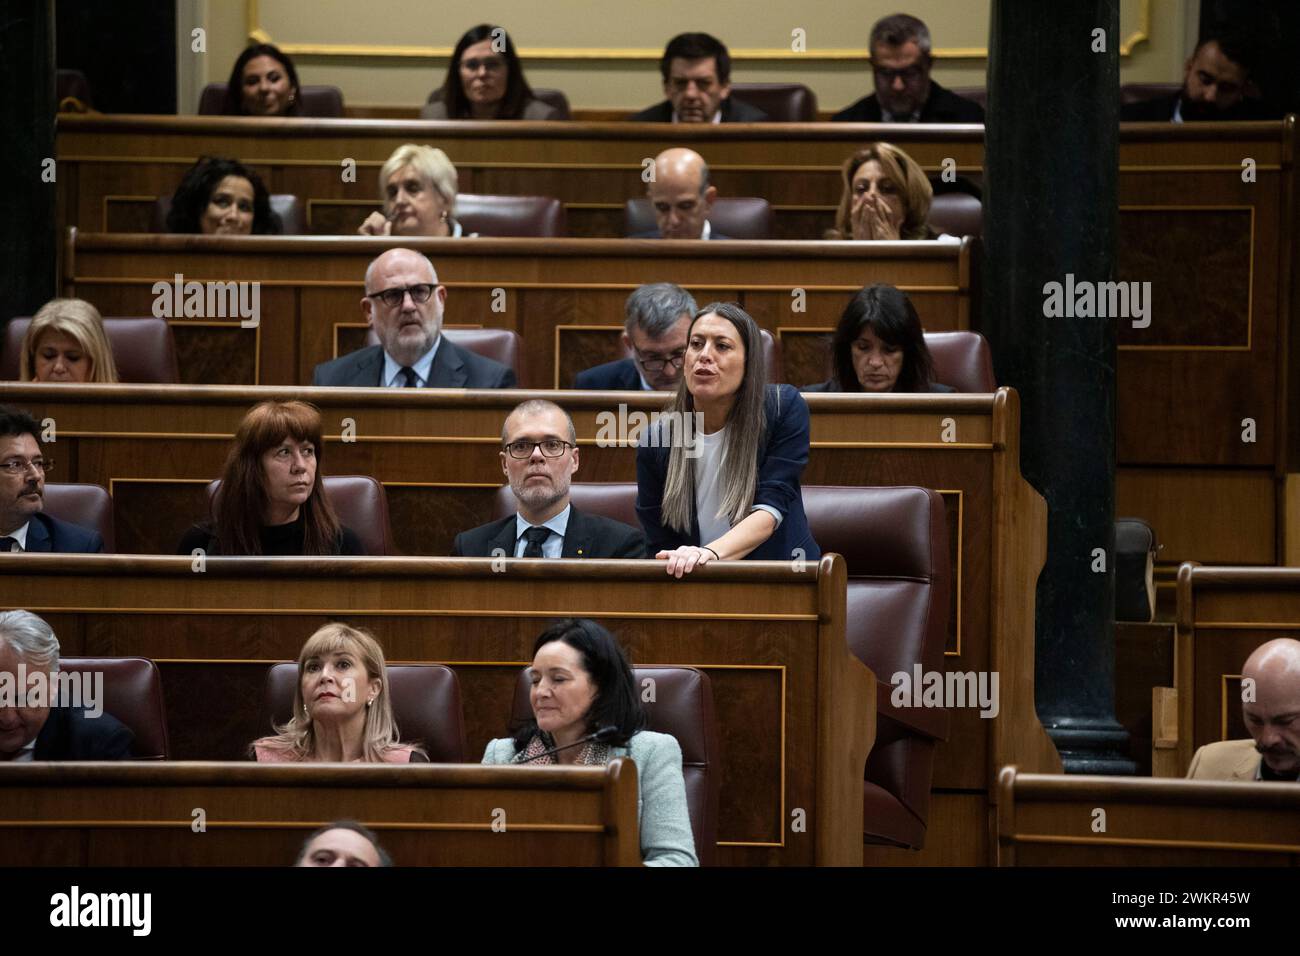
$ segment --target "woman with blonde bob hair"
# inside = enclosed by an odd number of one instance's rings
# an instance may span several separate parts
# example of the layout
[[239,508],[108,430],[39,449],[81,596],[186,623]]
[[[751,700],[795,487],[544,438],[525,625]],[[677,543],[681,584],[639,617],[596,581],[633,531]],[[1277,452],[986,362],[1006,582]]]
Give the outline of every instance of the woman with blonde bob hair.
[[320,627],[305,643],[298,658],[298,679],[295,689],[292,717],[271,736],[252,742],[249,750],[258,762],[356,762],[389,763],[429,762],[425,751],[417,745],[401,741],[392,710],[384,652],[376,639],[367,631],[337,622]]
[[192,554],[197,548],[210,555],[240,556],[259,555],[313,556],[330,555],[360,555],[366,553],[354,531],[341,524],[324,493],[323,476],[319,469],[322,448],[320,412],[309,403],[265,401],[251,408],[240,424],[211,507],[211,521],[192,527],[183,537],[177,553]]
[[836,213],[835,228],[826,234],[826,239],[877,240],[922,240],[938,238],[938,233],[929,226],[928,219],[933,197],[933,189],[922,168],[902,150],[888,143],[881,142],[869,145],[857,151],[844,163],[842,176],[844,190]]
[[379,185],[383,211],[370,214],[358,231],[362,235],[381,236],[464,237],[462,226],[454,218],[459,176],[446,153],[440,149],[428,146],[406,144],[397,148],[380,169]]
[[805,400],[792,385],[768,385],[764,348],[758,324],[736,303],[715,302],[697,311],[689,329],[681,378],[667,413],[645,431],[637,451],[637,513],[655,558],[666,561],[666,573],[679,577],[712,560],[818,560],[821,553],[809,530],[801,495],[800,478],[809,456],[810,418]]
[[118,383],[119,377],[100,313],[90,302],[74,298],[55,298],[41,307],[29,326],[22,343],[20,362],[21,381],[62,382]]

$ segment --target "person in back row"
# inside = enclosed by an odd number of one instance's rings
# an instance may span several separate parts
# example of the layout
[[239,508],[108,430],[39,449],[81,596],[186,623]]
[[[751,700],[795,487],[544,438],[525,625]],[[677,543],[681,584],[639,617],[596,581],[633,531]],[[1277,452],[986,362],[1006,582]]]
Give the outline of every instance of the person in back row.
[[358,234],[372,236],[408,236],[438,238],[459,238],[468,236],[455,216],[459,174],[447,154],[441,149],[407,143],[398,147],[382,165],[379,175],[379,189],[383,210],[371,213],[358,229]]
[[588,390],[673,390],[680,379],[687,339],[687,330],[697,307],[692,295],[673,283],[654,283],[640,286],[629,295],[625,307],[625,329],[622,335],[622,343],[632,356],[582,371],[575,377],[574,388]]
[[1217,27],[1205,36],[1185,63],[1183,87],[1175,93],[1120,106],[1120,121],[1143,121],[1180,123],[1194,121],[1245,121],[1275,118],[1260,99],[1260,91],[1254,77],[1258,69],[1260,56],[1258,45],[1245,33]]
[[654,177],[647,187],[647,194],[656,219],[656,229],[630,236],[635,239],[706,239],[721,240],[730,238],[714,230],[708,218],[717,197],[717,189],[709,183],[709,168],[701,155],[687,148],[672,148],[659,153],[654,162]]
[[928,222],[933,199],[933,189],[920,165],[902,150],[888,143],[878,142],[862,147],[846,160],[842,168],[843,192],[836,214],[834,229],[828,231],[823,238],[833,240],[889,241],[937,239],[948,242],[961,242],[957,237],[939,233]]
[[443,86],[431,94],[421,112],[421,118],[429,120],[497,119],[510,120],[557,120],[561,118],[558,108],[535,98],[524,76],[523,66],[510,36],[502,27],[480,24],[466,32],[459,40],[452,54]]
[[570,482],[580,463],[573,419],[560,407],[546,400],[529,400],[514,408],[503,424],[501,462],[516,500],[517,514],[456,535],[451,556],[546,558],[644,558],[646,547],[642,531],[610,518],[582,513],[570,504]]
[[23,338],[20,357],[20,380],[25,381],[60,383],[117,383],[119,379],[111,348],[100,313],[90,302],[74,298],[55,298],[44,304],[33,318]]
[[1204,745],[1193,756],[1187,776],[1193,779],[1300,782],[1300,640],[1279,638],[1264,643],[1253,651],[1243,666],[1242,718],[1252,739],[1222,741]]
[[924,22],[908,14],[896,14],[877,21],[872,28],[869,41],[869,58],[873,73],[875,92],[861,99],[832,117],[835,122],[908,123],[961,123],[982,124],[986,118],[983,107],[946,89],[931,79],[932,60],[930,31]]
[[37,438],[41,433],[41,426],[29,413],[11,406],[0,405],[0,552],[98,553],[103,551],[103,539],[98,532],[65,522],[44,513],[45,480],[54,463],[43,455]]
[[315,366],[312,384],[319,386],[448,388],[514,388],[516,380],[514,371],[503,364],[457,346],[441,334],[448,291],[440,284],[432,263],[426,256],[409,249],[390,249],[371,262],[366,271],[362,311],[381,342]]
[[744,123],[765,121],[769,118],[764,111],[731,96],[730,77],[731,60],[726,46],[707,33],[683,33],[670,40],[660,61],[660,67],[666,100],[629,117],[633,122],[712,123]]
[[166,219],[167,232],[175,234],[196,234],[226,236],[267,235],[280,234],[283,228],[279,218],[271,209],[269,194],[258,174],[237,160],[203,156],[187,171],[175,192]]
[[222,480],[211,502],[211,520],[188,529],[178,547],[178,553],[188,555],[199,549],[209,555],[238,556],[308,556],[365,554],[357,533],[341,524],[324,492],[323,475],[319,469],[322,453],[321,417],[317,408],[306,403],[265,401],[253,407],[242,420],[224,466]]
[[236,60],[228,80],[222,110],[222,115],[265,116],[300,116],[302,95],[294,63],[288,56],[272,44],[261,43],[248,46]]

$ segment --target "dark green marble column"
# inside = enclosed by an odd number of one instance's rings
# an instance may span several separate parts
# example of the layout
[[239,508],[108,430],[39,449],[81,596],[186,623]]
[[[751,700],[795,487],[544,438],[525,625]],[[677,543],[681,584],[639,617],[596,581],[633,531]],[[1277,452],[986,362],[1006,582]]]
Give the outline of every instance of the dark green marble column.
[[0,133],[4,140],[4,168],[0,178],[0,304],[0,327],[14,315],[29,315],[56,293],[56,183],[43,181],[44,160],[54,157],[55,90],[52,4],[47,0],[5,0],[0,21]]
[[[1036,691],[1038,712],[1070,772],[1133,773],[1133,764],[1123,756],[1127,735],[1114,718],[1114,530],[1116,319],[1048,317],[1044,285],[1116,280],[1119,0],[1072,0],[1068,3],[1044,3],[1039,0],[992,0],[984,174],[984,330],[992,345],[999,383],[1016,387],[1022,398],[1022,467],[1027,480],[1044,495],[1049,509],[1047,561],[1037,587]],[[1095,548],[1104,550],[1105,571],[1095,571]]]

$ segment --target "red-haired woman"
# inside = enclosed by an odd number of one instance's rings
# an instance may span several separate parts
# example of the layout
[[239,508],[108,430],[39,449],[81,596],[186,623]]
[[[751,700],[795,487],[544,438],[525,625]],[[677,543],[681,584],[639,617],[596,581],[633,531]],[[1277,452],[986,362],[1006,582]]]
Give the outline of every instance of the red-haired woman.
[[365,553],[356,533],[341,525],[323,492],[323,479],[319,469],[321,446],[321,420],[318,410],[308,403],[267,401],[254,406],[244,417],[225,465],[221,484],[213,500],[211,520],[186,531],[177,553],[190,554],[198,548],[210,555],[285,555],[289,556],[360,555]]

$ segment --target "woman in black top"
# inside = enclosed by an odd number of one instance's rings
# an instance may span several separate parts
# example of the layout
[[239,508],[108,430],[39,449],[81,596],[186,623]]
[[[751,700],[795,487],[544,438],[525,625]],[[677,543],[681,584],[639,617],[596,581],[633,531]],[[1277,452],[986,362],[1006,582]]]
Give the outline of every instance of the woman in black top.
[[197,548],[209,555],[286,555],[291,556],[360,555],[365,553],[357,534],[341,525],[323,492],[323,479],[319,469],[321,445],[321,422],[318,410],[308,403],[267,401],[252,407],[241,423],[212,503],[212,520],[191,528],[182,539],[177,552],[191,555]]

